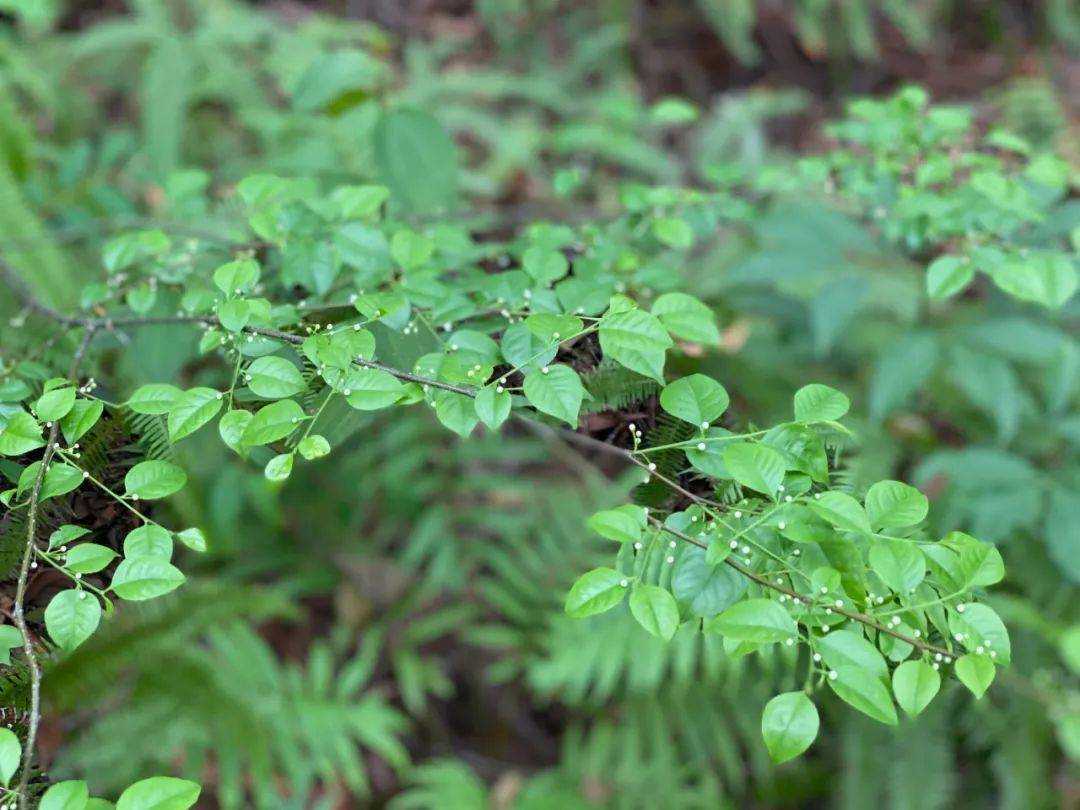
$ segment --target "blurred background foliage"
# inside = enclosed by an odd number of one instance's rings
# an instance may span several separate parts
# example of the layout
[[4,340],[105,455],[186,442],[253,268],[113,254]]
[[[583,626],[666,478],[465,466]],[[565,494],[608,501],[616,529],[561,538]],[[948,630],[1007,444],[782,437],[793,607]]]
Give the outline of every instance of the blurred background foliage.
[[[863,446],[843,470],[851,479],[910,478],[931,496],[935,529],[965,528],[1000,545],[1010,576],[991,598],[1013,633],[1014,665],[980,704],[954,691],[923,717],[890,730],[826,704],[821,739],[807,758],[771,767],[757,728],[766,697],[793,684],[783,654],[731,660],[708,638],[686,632],[664,646],[619,611],[584,621],[564,617],[561,597],[576,574],[609,554],[582,526],[586,515],[625,496],[630,481],[544,436],[514,432],[461,443],[421,411],[339,415],[336,472],[310,464],[282,491],[207,439],[181,451],[194,483],[173,507],[208,532],[211,554],[185,561],[193,582],[161,606],[125,608],[109,627],[48,673],[46,733],[54,776],[97,774],[94,791],[110,791],[148,772],[170,770],[205,782],[211,806],[452,808],[711,807],[1051,808],[1080,806],[1080,488],[1080,305],[1040,308],[978,283],[949,302],[927,301],[922,270],[933,254],[918,237],[933,212],[915,211],[904,234],[882,226],[879,206],[901,221],[894,187],[796,189],[784,182],[803,155],[825,154],[846,132],[825,126],[853,95],[883,96],[914,81],[936,100],[969,104],[980,132],[994,123],[1022,137],[1030,154],[1058,154],[1059,187],[1040,201],[1039,221],[1016,238],[1031,249],[1061,248],[1080,224],[1076,178],[1080,124],[1080,7],[1070,0],[1037,3],[964,0],[602,0],[441,0],[242,3],[238,0],[0,0],[0,252],[44,297],[97,280],[101,243],[118,229],[151,224],[182,236],[227,235],[235,217],[224,191],[251,171],[309,175],[331,182],[403,182],[379,155],[385,138],[416,138],[429,182],[407,187],[417,207],[451,205],[477,234],[508,234],[527,221],[615,217],[625,207],[625,184],[688,185],[716,192],[696,222],[693,262],[658,268],[658,279],[708,299],[720,316],[724,351],[685,362],[723,381],[741,414],[765,421],[784,415],[796,387],[819,380],[848,392]],[[116,350],[113,361],[127,387],[184,373],[190,382],[205,374],[192,339],[164,328],[138,335],[141,352]],[[593,432],[638,420],[622,385],[591,379]],[[122,424],[115,429],[151,453],[164,452],[150,425]],[[0,560],[7,575],[20,528],[9,517],[0,522]],[[6,671],[0,691],[17,706],[23,673]]]

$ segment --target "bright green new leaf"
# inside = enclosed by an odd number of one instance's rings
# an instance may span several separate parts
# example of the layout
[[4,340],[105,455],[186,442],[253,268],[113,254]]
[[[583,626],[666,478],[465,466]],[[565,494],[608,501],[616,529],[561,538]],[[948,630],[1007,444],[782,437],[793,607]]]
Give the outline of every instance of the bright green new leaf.
[[604,355],[631,370],[652,378],[663,384],[663,374],[666,352],[673,344],[663,326],[655,316],[639,309],[631,309],[614,315],[609,314],[600,322],[599,339]]
[[74,404],[71,410],[61,419],[61,428],[66,442],[70,445],[75,443],[87,433],[97,422],[103,414],[104,404],[99,400],[78,399]]
[[694,241],[694,232],[685,220],[675,217],[660,217],[653,221],[652,230],[657,239],[666,246],[678,249],[686,249],[692,246]]
[[113,576],[111,588],[119,597],[131,601],[140,601],[155,598],[170,592],[180,586],[185,580],[184,575],[166,560],[150,555],[123,560],[118,566]]
[[808,749],[818,734],[820,722],[818,713],[813,703],[805,693],[800,691],[780,694],[771,699],[766,705],[762,715],[761,726],[762,733],[767,749],[774,764],[779,764],[795,758]]
[[796,422],[811,423],[838,420],[846,414],[850,407],[850,400],[845,394],[828,386],[817,384],[809,384],[799,389],[794,396],[794,413]]
[[887,665],[881,653],[860,634],[854,631],[842,630],[829,633],[816,641],[816,648],[827,665],[834,669],[844,668],[861,671],[864,677],[883,679],[887,676]]
[[622,543],[633,543],[641,540],[647,521],[647,514],[644,508],[633,504],[625,504],[612,509],[595,513],[588,519],[587,524],[592,530],[603,537]]
[[278,482],[286,480],[291,474],[294,462],[294,453],[284,453],[273,457],[266,465],[264,469],[264,476],[271,481]]
[[313,460],[327,456],[331,451],[331,446],[325,436],[314,434],[306,437],[299,442],[296,449],[305,460]]
[[928,266],[926,274],[926,287],[928,295],[932,298],[942,300],[950,297],[962,291],[970,283],[974,276],[974,267],[968,258],[963,256],[945,255],[937,258]]
[[450,391],[439,391],[434,397],[434,409],[439,422],[463,438],[469,437],[479,421],[476,414],[474,400],[470,397]]
[[0,664],[5,665],[11,665],[10,654],[12,650],[23,646],[24,639],[16,626],[8,624],[0,625]]
[[720,335],[714,312],[705,304],[694,296],[679,292],[670,292],[658,297],[652,307],[651,312],[660,322],[671,336],[689,342],[715,346],[720,343]]
[[732,478],[743,486],[774,498],[784,478],[786,466],[783,456],[775,449],[764,444],[745,442],[736,442],[725,445],[722,455],[723,462]]
[[868,558],[872,569],[885,584],[893,591],[900,594],[906,594],[910,592],[922,582],[926,573],[926,560],[918,546],[909,540],[880,538],[874,541],[869,550]]
[[512,403],[510,394],[504,391],[499,391],[495,385],[488,385],[480,390],[474,400],[474,407],[478,418],[490,429],[497,430],[509,417]]
[[72,543],[73,541],[90,534],[89,530],[83,527],[71,524],[67,524],[60,527],[51,533],[48,548],[49,552],[63,545]]
[[65,567],[73,573],[88,574],[99,572],[109,565],[118,555],[111,548],[93,543],[83,543],[72,548],[67,554],[65,560]]
[[830,687],[841,699],[861,712],[878,721],[890,725],[896,725],[898,720],[889,690],[881,679],[868,676],[863,669],[847,665],[833,668],[835,678],[831,673],[827,679]]
[[176,536],[184,545],[194,551],[201,553],[205,552],[207,548],[206,538],[202,530],[195,528],[188,528],[177,533]]
[[668,640],[674,636],[679,624],[679,610],[675,599],[668,590],[654,585],[638,584],[632,590],[629,601],[631,612],[640,625],[652,635]]
[[38,810],[85,810],[88,804],[88,787],[86,781],[76,780],[68,780],[51,785],[42,797]]
[[242,443],[251,446],[268,444],[284,438],[293,432],[306,416],[299,404],[294,400],[286,399],[264,406],[256,412],[242,435]]
[[873,529],[878,531],[888,528],[901,528],[917,525],[926,517],[929,507],[928,500],[924,494],[914,487],[897,481],[879,481],[869,488],[865,500],[865,506],[868,519]]
[[580,408],[585,392],[578,374],[569,366],[558,364],[531,371],[524,378],[524,393],[526,398],[537,410],[565,421],[576,428]]
[[21,757],[22,747],[17,735],[10,728],[0,727],[0,785],[8,786],[12,777],[18,769]]
[[566,275],[569,270],[569,263],[563,254],[559,251],[537,246],[527,248],[522,257],[522,267],[534,280],[541,284],[549,284],[560,279]]
[[154,383],[141,386],[133,393],[126,404],[133,411],[137,413],[154,415],[167,414],[178,402],[185,393],[175,386],[167,384]]
[[958,678],[972,693],[976,699],[980,699],[994,680],[996,669],[992,660],[987,655],[966,654],[955,661],[955,672]]
[[0,433],[0,455],[17,456],[44,446],[41,428],[31,415],[23,411],[17,411],[9,417],[6,425]]
[[240,332],[247,326],[251,319],[252,313],[252,307],[246,299],[234,298],[221,303],[217,310],[218,318],[223,328],[231,332]]
[[243,443],[243,436],[254,415],[251,411],[243,410],[230,410],[223,415],[219,421],[218,426],[219,435],[227,446],[234,451],[242,455],[245,450]]
[[722,385],[711,378],[701,374],[695,374],[677,380],[669,384],[661,391],[660,398],[661,407],[670,414],[691,423],[696,427],[704,428],[721,416],[728,407],[730,399]]
[[740,641],[762,644],[784,641],[797,635],[797,628],[789,613],[778,602],[767,599],[748,599],[733,605],[710,621],[707,626],[707,630],[719,632],[726,637]]
[[126,494],[130,497],[136,497],[149,500],[164,498],[177,492],[186,484],[187,476],[183,469],[169,462],[157,460],[151,460],[138,463],[128,471],[124,480]]
[[356,368],[349,371],[346,378],[345,387],[342,391],[349,405],[355,409],[364,411],[381,409],[392,405],[400,399],[403,393],[403,384],[396,378],[383,370],[366,368]]
[[684,546],[677,558],[671,580],[672,591],[677,600],[690,615],[709,618],[727,609],[741,598],[747,589],[747,579],[727,564],[711,564],[706,550],[693,546]]
[[268,399],[280,399],[293,396],[305,390],[307,386],[300,371],[294,364],[283,358],[275,356],[257,358],[246,370],[246,379],[249,389],[258,396]]
[[62,649],[69,651],[76,648],[92,635],[100,623],[101,605],[96,597],[82,590],[69,589],[62,591],[54,596],[46,608],[44,615],[46,627],[52,640]]
[[170,533],[158,525],[148,523],[129,532],[124,541],[123,550],[125,558],[129,559],[146,556],[159,558],[167,561],[171,560],[173,549],[173,541]]
[[76,389],[72,386],[63,386],[44,392],[33,407],[39,421],[46,422],[56,421],[64,417],[73,408],[76,398]]
[[138,781],[124,790],[117,802],[116,810],[187,810],[193,806],[199,798],[201,789],[197,783],[177,778],[158,776]]
[[194,432],[211,420],[219,411],[222,406],[223,395],[216,390],[204,387],[196,387],[183,392],[169,409],[167,420],[170,439],[176,442]]
[[915,717],[929,704],[939,691],[941,679],[939,674],[930,664],[920,660],[909,660],[902,663],[894,670],[892,679],[893,689],[897,704],[910,716]]
[[808,502],[813,512],[839,529],[870,534],[872,530],[864,508],[854,497],[843,492],[835,491],[830,491],[821,494],[820,498],[816,498]]
[[258,263],[253,259],[238,259],[224,264],[218,267],[213,274],[214,283],[226,296],[247,294],[252,292],[259,279],[260,271]]
[[579,618],[605,612],[621,602],[628,588],[628,579],[612,568],[602,567],[591,570],[578,578],[567,595],[565,603],[565,611],[567,615]]

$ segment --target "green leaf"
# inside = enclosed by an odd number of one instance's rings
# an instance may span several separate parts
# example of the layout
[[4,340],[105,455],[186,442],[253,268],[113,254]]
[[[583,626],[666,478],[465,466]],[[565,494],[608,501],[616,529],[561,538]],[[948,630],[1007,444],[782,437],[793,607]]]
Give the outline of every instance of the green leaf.
[[86,574],[97,573],[109,565],[118,555],[111,548],[93,543],[83,543],[72,548],[67,554],[65,560],[65,567],[73,573]]
[[829,491],[808,502],[813,512],[839,529],[870,534],[872,530],[864,508],[855,498],[846,493],[835,491]]
[[524,378],[524,393],[526,398],[537,410],[565,421],[573,427],[577,426],[578,415],[585,392],[577,373],[569,366],[558,364],[530,371]]
[[20,765],[22,746],[16,734],[9,728],[0,727],[0,785],[7,786]]
[[[53,463],[46,472],[39,500],[43,501],[47,499],[60,496],[76,490],[84,481],[82,471],[65,463]],[[31,467],[34,468],[40,466],[40,461]]]
[[641,540],[647,521],[647,514],[644,508],[636,505],[625,504],[612,509],[595,513],[587,521],[588,527],[603,537],[621,543],[633,543]]
[[243,436],[254,416],[252,412],[245,410],[230,410],[223,415],[219,421],[218,428],[219,434],[224,443],[231,449],[239,454],[243,454],[246,449],[243,444]]
[[286,480],[291,474],[294,461],[294,453],[284,453],[273,457],[266,465],[264,469],[264,475],[267,480],[278,482]]
[[69,524],[60,527],[51,534],[48,549],[50,551],[63,545],[68,544],[79,538],[90,534],[89,530],[83,527]]
[[131,601],[142,601],[158,597],[174,590],[185,581],[185,575],[167,561],[158,557],[144,556],[125,560],[120,563],[113,576],[111,588],[119,597]]
[[434,241],[427,235],[404,228],[395,232],[391,240],[390,251],[392,259],[405,270],[412,270],[421,267],[434,253]]
[[786,466],[783,456],[775,449],[766,445],[747,442],[737,442],[725,445],[722,456],[724,464],[732,478],[743,486],[771,497],[775,497],[784,478]]
[[719,418],[728,407],[730,400],[728,394],[721,384],[703,374],[694,374],[672,382],[661,391],[660,398],[661,407],[670,414],[691,423],[696,427],[704,428]]
[[557,345],[550,345],[535,334],[522,322],[509,325],[503,334],[500,346],[503,356],[508,363],[527,372],[548,365],[556,356],[558,349]]
[[103,246],[102,259],[106,270],[111,274],[118,272],[146,259],[162,255],[169,250],[171,243],[168,236],[160,230],[153,229],[125,233],[112,238]]
[[135,413],[155,415],[166,414],[178,403],[184,392],[174,385],[154,383],[141,386],[132,394],[126,405]]
[[853,631],[841,630],[827,634],[816,641],[816,649],[822,656],[826,664],[834,669],[846,668],[850,670],[856,669],[862,672],[864,677],[883,679],[887,676],[887,665],[881,653],[862,636]]
[[818,713],[813,703],[804,692],[790,692],[777,695],[767,703],[763,712],[761,724],[762,735],[773,764],[779,764],[790,760],[798,756],[808,749],[818,734],[820,722]]
[[0,626],[0,664],[5,665],[11,665],[10,654],[12,650],[23,646],[24,640],[17,627],[5,624]]
[[633,588],[629,601],[631,612],[640,625],[653,635],[669,641],[674,635],[679,625],[679,610],[675,599],[668,590],[654,585],[638,584]]
[[850,401],[846,395],[839,391],[828,386],[817,384],[809,384],[799,389],[794,396],[794,412],[796,421],[806,423],[812,423],[838,420],[848,412],[850,405]]
[[101,615],[101,608],[99,600],[85,591],[70,589],[56,594],[49,603],[44,613],[45,623],[50,636],[57,645],[66,651],[71,651],[88,639],[98,627]]
[[985,646],[987,653],[992,649],[996,656],[993,660],[1002,665],[1008,665],[1011,660],[1011,644],[1007,629],[1001,619],[993,609],[983,603],[970,603],[965,605],[962,613],[958,611],[950,615],[949,620],[950,629],[953,633],[960,632],[965,634],[964,646],[970,649],[976,649],[980,644]]
[[538,246],[527,248],[522,257],[522,267],[534,280],[541,284],[550,284],[564,277],[569,272],[569,263],[565,257],[560,251]]
[[994,267],[990,274],[999,288],[1021,300],[1036,302],[1048,308],[1059,308],[1072,297],[1078,287],[1078,275],[1071,258],[1067,255],[1055,253],[1040,253],[1021,258],[1010,259]]
[[716,346],[720,344],[720,335],[715,315],[709,307],[694,296],[679,292],[670,292],[658,297],[651,310],[671,336],[694,343]]
[[85,435],[97,422],[103,413],[104,405],[100,400],[90,400],[80,399],[75,402],[72,408],[61,421],[61,428],[67,445],[72,445]]
[[962,532],[951,532],[941,540],[941,544],[955,551],[960,559],[958,568],[964,588],[981,587],[988,587],[1001,581],[1005,575],[1004,563],[1000,553],[994,546],[983,542]]
[[912,541],[899,539],[876,539],[870,548],[868,557],[871,568],[890,589],[899,594],[908,594],[923,581],[926,571],[926,561],[920,549]]
[[228,296],[246,294],[251,293],[259,280],[260,270],[258,263],[253,259],[238,259],[224,264],[218,267],[213,274],[213,279],[215,286]]
[[201,790],[200,786],[193,782],[177,778],[159,776],[142,780],[132,785],[121,794],[116,806],[116,810],[187,810],[193,806],[199,798]]
[[236,298],[227,300],[219,305],[217,309],[218,318],[223,328],[231,332],[240,332],[247,326],[251,318],[252,310],[249,302],[243,299]]
[[495,385],[488,385],[480,390],[474,400],[474,408],[479,419],[490,429],[497,430],[506,420],[509,416],[512,404],[510,394],[504,391],[500,392]]
[[581,319],[571,315],[548,313],[536,313],[528,315],[524,322],[527,329],[538,338],[543,344],[556,343],[571,337],[582,331],[584,327]]
[[45,442],[42,438],[41,428],[32,416],[24,411],[17,411],[9,417],[6,425],[0,435],[0,455],[18,456],[44,446]]
[[76,780],[68,780],[51,785],[42,798],[37,810],[85,810],[89,801],[88,788],[86,781]]
[[663,374],[666,352],[673,344],[659,320],[653,315],[637,308],[612,315],[608,314],[601,322],[599,329],[599,340],[604,355],[631,370],[652,378],[663,384]]
[[258,396],[268,399],[280,399],[296,395],[306,390],[307,386],[301,373],[295,365],[284,358],[273,356],[259,357],[247,368],[246,377],[249,389]]
[[59,420],[67,414],[73,407],[76,399],[76,392],[74,386],[63,386],[43,393],[36,403],[34,409],[39,421],[48,422]]
[[996,669],[992,660],[987,656],[983,655],[967,654],[956,660],[955,667],[955,672],[958,678],[972,693],[976,699],[980,699],[994,680]]
[[148,523],[129,532],[124,541],[123,548],[125,558],[130,559],[138,557],[155,557],[169,561],[173,552],[173,541],[170,533],[158,525]]
[[974,276],[974,267],[967,257],[948,255],[938,257],[927,267],[926,280],[926,287],[929,297],[941,300],[946,299],[962,291],[970,283]]
[[672,592],[680,604],[691,614],[699,617],[708,618],[720,613],[738,601],[746,591],[747,579],[725,563],[714,565],[709,563],[706,550],[693,546],[684,546],[676,562],[671,581]]
[[374,130],[374,145],[375,161],[381,180],[390,189],[392,202],[414,213],[423,214],[443,212],[455,207],[458,191],[458,166],[456,150],[453,142],[434,117],[419,110],[404,108],[390,109],[382,115]]
[[184,545],[196,552],[202,553],[207,550],[207,543],[204,533],[199,528],[188,528],[177,533],[177,536]]
[[187,476],[183,469],[169,462],[153,460],[138,463],[129,470],[124,479],[126,495],[148,500],[164,498],[177,492],[186,484]]
[[710,621],[707,626],[708,630],[718,632],[726,637],[740,641],[762,644],[783,641],[794,637],[797,633],[795,622],[787,611],[777,602],[767,599],[748,599],[733,605]]
[[171,441],[176,442],[194,432],[211,420],[221,410],[223,396],[220,392],[206,387],[196,387],[183,392],[168,411],[168,429]]
[[568,616],[579,618],[605,612],[621,602],[627,590],[628,580],[619,572],[611,568],[601,567],[590,571],[579,577],[571,588],[566,598],[565,611]]
[[861,712],[880,722],[891,725],[897,725],[898,719],[889,691],[880,679],[867,676],[863,669],[846,665],[832,668],[835,676],[829,675],[828,682],[831,689],[843,700]]
[[903,711],[912,717],[916,716],[929,704],[939,691],[941,679],[937,671],[929,664],[924,661],[909,660],[902,663],[894,670],[892,680],[893,690],[897,703]]
[[866,513],[872,527],[877,531],[887,528],[901,528],[917,525],[926,517],[929,507],[928,499],[918,489],[898,481],[879,481],[869,488],[865,501]]
[[242,443],[251,446],[268,444],[284,438],[295,430],[305,417],[304,411],[296,401],[289,399],[275,402],[265,406],[256,412],[242,435]]
[[307,460],[313,460],[327,456],[331,451],[331,446],[327,439],[321,435],[315,434],[306,437],[298,443],[297,449],[303,458]]
[[361,411],[382,409],[396,403],[402,396],[404,387],[400,381],[388,373],[377,369],[357,368],[350,371],[346,379],[345,387],[342,392],[350,406]]
[[653,220],[652,231],[658,241],[667,246],[678,249],[686,249],[692,246],[694,241],[693,231],[687,222],[677,217],[661,217]]
[[441,424],[463,438],[467,438],[473,431],[478,421],[473,399],[462,394],[448,391],[440,391],[435,395],[434,402],[435,413]]

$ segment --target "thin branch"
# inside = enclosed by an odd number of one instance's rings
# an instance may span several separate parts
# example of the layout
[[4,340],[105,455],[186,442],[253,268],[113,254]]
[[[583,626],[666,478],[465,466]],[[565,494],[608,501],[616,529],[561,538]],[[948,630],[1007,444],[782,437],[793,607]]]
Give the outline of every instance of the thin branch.
[[[26,541],[18,576],[15,600],[13,609],[15,624],[22,637],[24,651],[30,671],[31,704],[27,726],[26,742],[22,752],[21,773],[15,791],[18,795],[18,805],[21,810],[27,807],[26,791],[33,759],[40,719],[41,668],[24,615],[24,606],[31,562],[35,554],[37,515],[40,496],[47,469],[56,451],[60,420],[55,420],[50,428],[44,453],[30,493]],[[74,379],[96,332],[96,327],[87,329],[74,355],[69,377]]]
[[[747,568],[729,556],[724,559],[725,563],[739,573],[763,587],[779,592],[810,607],[827,608],[840,615],[904,642],[924,652],[940,654],[951,659],[956,657],[954,652],[906,635],[876,621],[873,617],[859,611],[851,610],[831,604],[826,605],[818,602],[812,597],[799,593],[773,581]],[[684,541],[703,549],[708,549],[708,544],[666,525],[656,518],[649,517],[650,522],[664,531]]]

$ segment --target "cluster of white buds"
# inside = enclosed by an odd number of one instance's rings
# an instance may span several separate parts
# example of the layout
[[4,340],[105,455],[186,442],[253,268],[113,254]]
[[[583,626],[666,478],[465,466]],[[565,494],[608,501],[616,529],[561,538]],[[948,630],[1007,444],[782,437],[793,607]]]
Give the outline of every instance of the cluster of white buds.
[[97,381],[92,376],[78,390],[78,393],[83,394],[88,394],[97,389],[98,385]]

